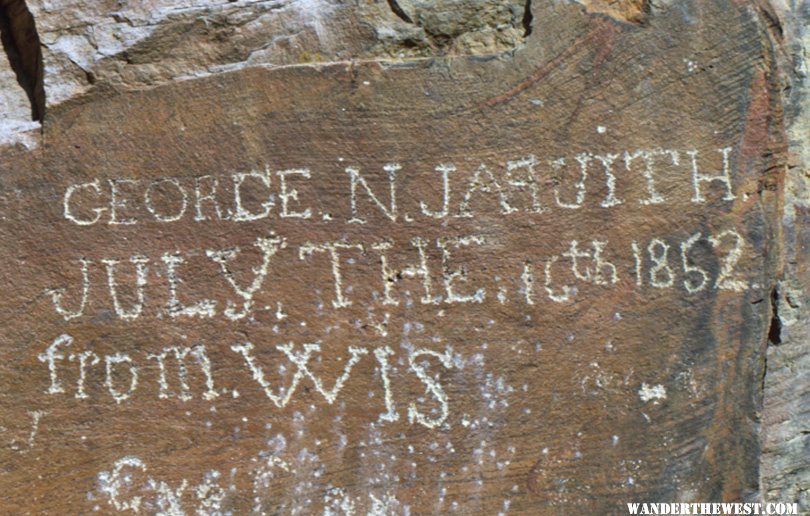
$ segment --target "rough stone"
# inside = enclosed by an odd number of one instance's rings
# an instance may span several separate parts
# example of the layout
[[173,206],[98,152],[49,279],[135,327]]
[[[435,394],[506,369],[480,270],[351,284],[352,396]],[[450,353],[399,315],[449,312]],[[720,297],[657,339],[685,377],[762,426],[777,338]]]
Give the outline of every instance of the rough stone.
[[413,21],[407,22],[398,17],[388,4],[366,0],[355,5],[334,0],[205,0],[143,0],[123,3],[111,0],[95,3],[93,9],[87,9],[85,2],[67,0],[53,1],[31,0],[29,5],[36,19],[46,63],[45,84],[51,106],[86,92],[96,82],[120,88],[152,86],[170,81],[246,66],[275,66],[383,57],[409,57],[435,54],[438,47],[445,48],[445,53],[487,53],[517,47],[523,40],[524,5],[513,2],[464,0],[438,7],[425,2],[406,5]]
[[0,58],[0,105],[3,109],[0,113],[0,144],[22,144],[30,148],[36,144],[35,133],[44,114],[44,93],[41,82],[42,74],[42,61],[33,19],[23,0],[1,0],[0,5],[0,39],[2,40],[3,54]]
[[584,0],[577,3],[582,4],[588,12],[604,14],[620,20],[637,23],[644,21],[645,17],[652,8],[654,3],[663,6],[672,2],[652,2],[648,0]]
[[0,143],[10,143],[7,135],[12,135],[22,131],[30,129],[39,125],[31,120],[31,104],[25,92],[18,83],[16,75],[12,69],[6,55],[2,54],[0,58],[0,105],[4,106],[0,117]]
[[0,159],[0,283],[7,288],[0,305],[0,505],[5,512],[43,514],[137,512],[150,514],[299,513],[625,514],[627,502],[776,501],[807,505],[807,256],[805,128],[800,22],[779,24],[800,12],[753,2],[425,2],[158,2],[29,2],[42,46],[46,113],[41,146],[3,148]]
[[775,294],[774,322],[777,330],[768,349],[766,374],[764,380],[764,397],[762,431],[762,467],[761,476],[763,497],[768,500],[782,500],[798,503],[802,512],[810,512],[810,384],[810,276],[808,251],[810,206],[810,149],[807,144],[810,139],[810,100],[807,77],[810,36],[806,28],[810,19],[806,4],[779,1],[774,3],[775,14],[771,17],[782,38],[783,81],[789,93],[785,101],[791,161],[786,172],[784,191],[785,195],[782,219],[785,271]]

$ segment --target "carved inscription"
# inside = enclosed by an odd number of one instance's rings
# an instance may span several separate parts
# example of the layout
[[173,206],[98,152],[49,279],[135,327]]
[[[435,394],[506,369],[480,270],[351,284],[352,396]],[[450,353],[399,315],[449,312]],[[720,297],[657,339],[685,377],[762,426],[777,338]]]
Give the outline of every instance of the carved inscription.
[[[633,502],[745,501],[758,491],[760,381],[774,324],[774,289],[783,265],[782,176],[785,166],[778,53],[767,43],[773,20],[749,2],[664,2],[630,24],[593,13],[574,2],[532,2],[531,34],[510,54],[459,57],[457,45],[490,48],[489,33],[443,37],[444,13],[417,8],[411,24],[392,15],[385,3],[304,5],[258,5],[264,14],[253,20],[242,5],[212,5],[191,14],[201,22],[149,35],[122,59],[104,58],[105,69],[147,87],[136,90],[108,84],[105,72],[83,98],[51,108],[37,149],[7,148],[0,157],[0,275],[6,288],[0,299],[0,512],[47,514],[614,514]],[[175,65],[154,60],[154,50],[188,40],[207,53],[241,33],[263,49],[227,55],[250,66],[153,86],[153,78]],[[333,50],[343,62],[299,65],[322,59],[299,50],[309,38],[325,44],[328,24],[375,36],[380,48]],[[353,60],[358,54],[403,50],[414,39],[420,56],[435,42],[443,57]],[[256,29],[276,17],[306,20],[265,40]],[[289,66],[253,67],[285,47]],[[352,11],[384,16],[384,28],[357,23]],[[465,6],[452,15],[473,20]],[[399,39],[388,44],[389,23]]]
[[[656,178],[662,167],[682,175],[692,186],[689,202],[699,204],[715,201],[732,201],[736,199],[730,168],[731,147],[717,149],[717,155],[706,158],[696,150],[641,149],[600,155],[586,152],[567,157],[543,160],[532,155],[493,165],[483,163],[467,172],[451,162],[435,165],[434,173],[423,178],[426,186],[442,192],[437,209],[425,200],[418,200],[415,206],[403,206],[397,176],[411,172],[395,161],[382,166],[386,184],[385,188],[373,188],[368,177],[380,175],[361,166],[345,166],[348,205],[341,217],[348,224],[366,224],[369,216],[410,224],[421,218],[440,221],[475,217],[477,207],[490,198],[502,214],[542,214],[554,209],[575,210],[587,207],[586,200],[602,208],[614,208],[627,203],[650,205],[685,202],[683,198],[667,198],[656,189]],[[274,170],[266,165],[248,172],[234,172],[220,176],[166,177],[149,180],[113,177],[68,185],[63,196],[63,213],[66,220],[81,226],[104,224],[115,226],[144,224],[149,222],[172,223],[189,220],[200,223],[211,221],[254,222],[266,219],[336,219],[332,213],[317,213],[300,189],[318,178],[318,172],[305,168]],[[619,198],[618,189],[623,181],[634,184],[641,181],[646,185],[646,196],[634,199]],[[587,193],[591,182],[605,193]],[[712,162],[720,159],[719,171],[701,160]]]
[[[117,404],[143,398],[213,401],[237,396],[239,385],[253,381],[276,409],[292,404],[302,386],[312,388],[331,406],[350,380],[376,386],[385,404],[376,422],[406,421],[432,429],[448,423],[452,404],[437,371],[454,368],[453,348],[413,347],[406,352],[404,371],[422,383],[426,397],[420,402],[399,396],[391,364],[402,355],[385,341],[392,310],[406,302],[435,307],[454,305],[509,305],[531,310],[577,302],[586,290],[594,296],[618,288],[667,290],[691,297],[722,290],[737,292],[757,287],[737,267],[747,248],[744,236],[734,227],[688,233],[681,237],[650,235],[630,239],[630,246],[618,246],[598,234],[550,243],[548,255],[527,255],[515,262],[495,264],[489,276],[477,273],[459,256],[474,257],[478,253],[498,253],[499,239],[487,234],[416,234],[406,239],[395,236],[295,242],[291,235],[256,229],[260,233],[250,245],[191,249],[167,248],[157,255],[135,250],[130,256],[80,256],[71,265],[76,283],[47,287],[55,314],[68,322],[80,321],[101,308],[126,324],[145,319],[255,321],[258,314],[270,313],[277,322],[288,318],[285,308],[304,298],[326,310],[321,296],[328,296],[328,307],[339,313],[357,305],[384,312],[382,323],[374,323],[379,343],[350,345],[340,357],[343,367],[332,379],[313,372],[311,362],[332,353],[327,342],[278,339],[271,342],[234,341],[226,343],[241,377],[219,378],[207,347],[221,343],[176,344],[151,352],[98,354],[66,332],[44,345],[38,359],[47,368],[49,383],[43,392],[89,402],[107,394]],[[405,226],[425,220],[433,224],[477,217],[477,207],[489,202],[502,217],[542,218],[551,210],[600,210],[647,209],[668,203],[723,204],[736,199],[729,159],[732,147],[717,149],[720,167],[714,173],[695,150],[639,150],[602,154],[584,153],[546,161],[533,156],[506,161],[499,169],[482,163],[464,177],[458,165],[441,163],[426,178],[441,195],[439,204],[415,198],[417,210],[400,202],[402,165],[389,162],[378,175],[359,166],[345,166],[344,211],[326,214],[304,195],[305,183],[317,180],[318,173],[306,168],[273,170],[269,167],[224,175],[144,180],[109,178],[67,185],[63,198],[63,220],[77,226],[167,224],[187,219],[202,224],[210,220],[260,224],[265,218],[300,219],[303,225],[315,218],[328,225],[364,225],[371,219]],[[284,264],[306,277],[330,279],[325,283],[315,281],[290,300],[274,294],[275,270]],[[666,197],[655,185],[660,164],[681,175],[688,198]],[[357,364],[374,360],[377,378],[353,378]],[[88,371],[102,370],[103,389],[88,393]],[[625,182],[644,183],[645,196],[631,199],[622,187]],[[158,375],[147,383],[141,371],[149,361],[158,364]],[[373,278],[364,298],[351,278]],[[274,350],[274,364],[257,357],[256,347]],[[192,388],[191,376],[200,376],[199,388]],[[416,292],[400,287],[405,279]],[[406,264],[392,257],[411,256]],[[63,377],[70,368],[71,386]],[[589,185],[602,193],[589,193]]]

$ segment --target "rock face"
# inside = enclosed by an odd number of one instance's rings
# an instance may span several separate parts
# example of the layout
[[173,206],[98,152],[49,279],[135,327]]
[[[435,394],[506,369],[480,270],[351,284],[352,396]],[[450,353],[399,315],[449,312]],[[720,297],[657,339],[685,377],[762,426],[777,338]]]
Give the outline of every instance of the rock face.
[[29,3],[42,47],[43,75],[15,90],[9,71],[2,76],[18,120],[41,82],[46,116],[38,147],[5,146],[0,154],[0,280],[7,290],[0,301],[0,506],[9,513],[286,514],[547,513],[624,514],[627,502],[774,501],[806,506],[806,418],[807,334],[803,179],[801,100],[782,97],[792,55],[777,22],[791,12],[749,2],[535,2],[173,2]]
[[0,117],[0,144],[20,142],[24,145],[31,145],[32,141],[25,133],[37,128],[44,115],[45,102],[42,81],[42,60],[34,21],[24,2],[20,0],[3,0],[0,4],[0,39],[4,51],[0,59],[0,103],[3,107]]
[[807,230],[810,213],[810,183],[808,141],[810,130],[807,113],[810,102],[808,95],[806,54],[810,39],[806,29],[810,15],[805,6],[792,6],[784,2],[775,2],[776,19],[782,19],[783,47],[781,54],[786,77],[783,81],[791,86],[786,101],[787,132],[791,156],[785,179],[785,197],[782,217],[785,270],[775,294],[775,313],[778,331],[774,344],[768,348],[767,371],[764,380],[764,404],[763,408],[761,489],[766,499],[796,500],[804,512],[810,510],[810,463],[808,425],[810,401],[810,320],[808,309],[810,305],[810,279]]
[[113,1],[101,2],[88,9],[85,2],[28,2],[36,20],[44,50],[45,80],[49,103],[54,105],[84,93],[97,82],[116,87],[143,87],[245,66],[279,65],[378,57],[407,57],[454,53],[495,52],[514,48],[524,40],[524,4],[516,2],[459,0],[449,5],[421,1],[399,5],[365,1],[355,5],[330,0],[272,1],[183,0],[119,2]]

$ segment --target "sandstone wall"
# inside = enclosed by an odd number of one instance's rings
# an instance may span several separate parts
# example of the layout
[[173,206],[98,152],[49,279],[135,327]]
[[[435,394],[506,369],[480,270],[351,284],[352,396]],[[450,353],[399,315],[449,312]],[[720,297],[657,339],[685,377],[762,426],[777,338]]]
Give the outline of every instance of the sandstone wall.
[[0,307],[0,508],[11,513],[139,512],[168,514],[273,513],[624,513],[626,501],[784,502],[810,511],[810,268],[810,177],[807,147],[807,3],[779,1],[325,0],[138,0],[134,1],[0,0],[0,146],[0,283],[7,292]]

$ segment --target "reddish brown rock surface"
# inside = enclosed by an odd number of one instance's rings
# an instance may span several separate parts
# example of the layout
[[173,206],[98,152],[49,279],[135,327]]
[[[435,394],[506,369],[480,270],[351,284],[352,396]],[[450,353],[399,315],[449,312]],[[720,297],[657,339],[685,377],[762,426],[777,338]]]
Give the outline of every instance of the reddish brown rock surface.
[[[760,499],[760,422],[767,344],[777,338],[773,309],[784,264],[783,190],[789,156],[778,70],[779,48],[767,15],[753,2],[680,2],[632,17],[633,1],[605,9],[533,1],[530,34],[523,43],[480,26],[447,42],[445,50],[519,44],[508,53],[439,59],[375,60],[243,69],[177,82],[175,71],[161,75],[152,89],[132,89],[110,80],[51,108],[37,149],[5,148],[1,158],[0,335],[0,504],[10,513],[323,513],[624,513],[626,501],[755,501]],[[392,53],[370,42],[354,55]]]

